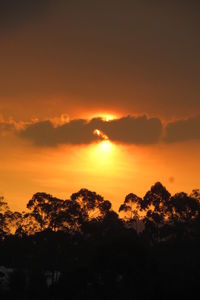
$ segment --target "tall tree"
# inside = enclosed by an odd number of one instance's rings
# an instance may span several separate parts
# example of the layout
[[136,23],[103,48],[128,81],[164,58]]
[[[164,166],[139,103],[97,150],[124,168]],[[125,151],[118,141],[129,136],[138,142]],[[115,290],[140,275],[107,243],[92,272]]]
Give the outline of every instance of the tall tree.
[[109,212],[111,208],[111,203],[99,195],[86,189],[81,189],[79,192],[72,194],[69,200],[64,200],[56,198],[48,194],[44,193],[37,193],[33,195],[32,199],[28,202],[27,207],[30,211],[30,215],[26,215],[26,219],[31,216],[40,227],[40,231],[48,229],[55,231],[60,230],[80,230],[83,223],[88,222],[96,218],[101,218]]
[[144,221],[145,227],[145,231],[153,241],[159,241],[160,239],[160,235],[162,228],[166,223],[170,216],[170,205],[169,207],[170,199],[171,195],[163,185],[160,182],[156,182],[151,188],[145,195],[142,202],[141,203],[141,209],[145,214]]
[[[27,207],[31,212],[31,215],[39,225],[41,230],[49,229],[56,230],[55,222],[59,209],[63,206],[64,200],[63,200],[56,198],[49,194],[43,193],[37,193],[33,195],[32,199],[28,202]],[[28,215],[25,216],[28,217]]]
[[124,218],[126,222],[129,226],[133,226],[136,230],[138,233],[139,227],[141,206],[142,199],[136,195],[132,193],[129,193],[125,198],[124,203],[120,206],[119,211],[119,212],[123,212]]
[[9,219],[10,211],[7,202],[6,203],[3,196],[0,196],[0,237],[3,238],[10,233],[9,226]]

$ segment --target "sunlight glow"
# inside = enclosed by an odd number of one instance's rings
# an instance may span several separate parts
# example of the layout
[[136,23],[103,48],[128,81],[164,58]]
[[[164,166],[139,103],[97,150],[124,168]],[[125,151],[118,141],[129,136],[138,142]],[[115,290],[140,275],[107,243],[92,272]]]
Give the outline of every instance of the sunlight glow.
[[101,154],[104,153],[104,154],[110,152],[112,149],[112,144],[109,140],[108,136],[104,134],[101,130],[97,129],[96,128],[93,132],[93,134],[98,136],[102,141],[99,143],[98,144],[98,151],[102,152],[101,153]]
[[96,118],[101,118],[105,121],[108,122],[117,118],[117,116],[113,114],[101,113],[96,113],[92,115],[91,114],[89,118],[91,119]]
[[100,170],[105,171],[105,170],[111,172],[113,168],[113,164],[115,163],[116,149],[115,145],[112,143],[107,139],[108,140],[103,140],[94,144],[90,146],[89,156],[90,158],[89,159],[93,166],[93,168],[97,170],[98,168],[98,173]]
[[93,132],[93,134],[98,136],[101,140],[108,140],[109,139],[107,135],[104,134],[101,130],[97,129],[96,128]]
[[100,142],[98,146],[100,151],[103,153],[107,153],[111,151],[112,149],[112,145],[110,141],[109,140],[105,140],[101,142],[101,144]]
[[99,116],[101,116],[103,120],[107,121],[107,122],[116,118],[117,117],[111,114],[102,114]]

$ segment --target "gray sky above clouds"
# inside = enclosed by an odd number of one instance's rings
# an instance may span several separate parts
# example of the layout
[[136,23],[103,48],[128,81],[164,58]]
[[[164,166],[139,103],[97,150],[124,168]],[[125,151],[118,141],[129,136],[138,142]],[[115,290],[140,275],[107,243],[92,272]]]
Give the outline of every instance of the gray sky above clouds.
[[127,1],[107,0],[95,1],[89,0],[83,1],[45,0],[41,1],[31,0],[0,0],[0,63],[1,67],[0,76],[0,113],[22,117],[40,114],[67,113],[75,113],[80,106],[86,111],[91,109],[116,110],[126,114],[147,114],[161,118],[188,117],[200,112],[200,87],[199,83],[200,71],[200,37],[199,33],[200,23],[200,3],[196,1],[151,1],[137,0]]

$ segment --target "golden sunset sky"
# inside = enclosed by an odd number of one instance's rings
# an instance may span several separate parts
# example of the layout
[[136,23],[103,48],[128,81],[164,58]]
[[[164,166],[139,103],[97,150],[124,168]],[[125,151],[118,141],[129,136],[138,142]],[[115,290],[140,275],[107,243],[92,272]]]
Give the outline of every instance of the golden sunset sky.
[[[157,181],[161,181],[171,193],[182,191],[190,193],[194,188],[200,188],[200,56],[200,4],[196,1],[154,1],[134,0],[130,1],[54,0],[10,0],[0,2],[0,195],[3,195],[13,209],[24,210],[29,199],[37,192],[46,192],[65,199],[81,188],[87,188],[101,194],[113,203],[113,207],[117,209],[128,193],[133,192],[141,196]],[[100,130],[100,136],[96,134],[95,130]]]

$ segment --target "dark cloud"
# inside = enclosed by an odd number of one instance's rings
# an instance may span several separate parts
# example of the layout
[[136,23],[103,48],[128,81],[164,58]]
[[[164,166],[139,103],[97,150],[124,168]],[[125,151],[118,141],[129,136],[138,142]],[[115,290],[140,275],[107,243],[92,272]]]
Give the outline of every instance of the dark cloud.
[[[45,146],[54,147],[61,144],[69,144],[73,145],[88,144],[103,139],[107,136],[113,142],[121,144],[135,144],[140,145],[161,143],[175,143],[193,140],[200,140],[200,116],[196,116],[188,119],[182,119],[168,123],[164,126],[159,118],[149,118],[145,115],[141,116],[128,116],[107,121],[101,118],[94,118],[90,120],[82,119],[74,119],[65,123],[60,123],[58,118],[42,121],[35,120],[32,122],[20,122],[18,123],[13,120],[0,122],[0,136],[10,132],[14,133],[25,139],[29,140],[34,144],[38,146]],[[102,131],[102,136],[98,137],[93,131],[97,129]]]
[[93,119],[89,121],[81,119],[73,120],[61,126],[56,127],[49,121],[38,122],[27,126],[24,130],[20,131],[20,136],[31,141],[38,146],[55,146],[61,144],[87,144],[93,142],[98,139],[93,132],[95,129],[99,129],[105,133],[109,138],[112,141],[120,143],[133,144],[151,144],[156,143],[159,141],[162,131],[162,126],[160,120],[155,118],[147,118],[146,116],[136,117],[129,116],[123,118],[112,120],[107,122],[99,118]]
[[107,122],[102,122],[102,124],[97,120],[92,120],[90,124],[95,123],[96,127],[102,129],[105,134],[113,141],[121,143],[136,144],[150,144],[157,143],[161,136],[162,130],[162,126],[161,121],[157,118],[149,118],[149,119],[145,116],[134,117],[132,116],[129,116],[118,119],[115,119],[111,121]]
[[35,144],[39,146],[55,146],[61,144],[86,144],[90,143],[95,140],[95,136],[93,135],[93,131],[89,130],[86,120],[75,120],[58,127],[54,127],[54,125],[49,121],[38,122],[30,125],[25,128],[27,129],[20,131],[20,136],[26,139],[31,140]]
[[196,140],[200,140],[200,116],[196,116],[196,117],[176,121],[168,123],[165,129],[165,136],[164,140],[168,143],[180,142],[183,141]]

